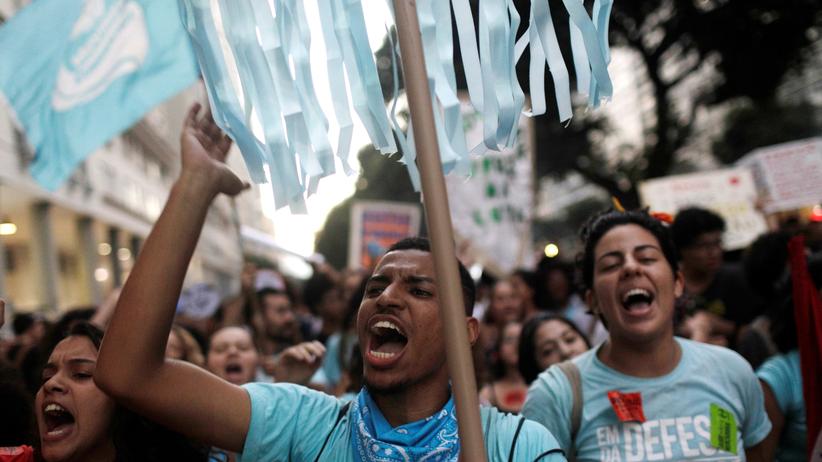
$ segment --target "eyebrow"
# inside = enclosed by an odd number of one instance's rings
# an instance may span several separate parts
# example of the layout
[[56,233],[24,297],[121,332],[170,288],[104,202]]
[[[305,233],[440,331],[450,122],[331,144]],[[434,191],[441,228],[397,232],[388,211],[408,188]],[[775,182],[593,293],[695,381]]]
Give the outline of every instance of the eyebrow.
[[[433,284],[435,282],[434,278],[429,277],[425,276],[420,276],[412,275],[404,278],[404,282],[413,284],[424,283],[429,283]],[[383,275],[374,275],[369,278],[369,282],[389,283],[392,279],[387,276]]]
[[[89,359],[83,358],[74,358],[67,361],[70,365],[84,365],[89,364],[93,365],[96,364],[96,360]],[[44,370],[47,369],[56,369],[57,365],[53,363],[49,362],[44,366]]]
[[[637,246],[633,249],[633,252],[639,252],[651,249],[656,251],[662,252],[660,248],[657,246],[649,244],[645,244]],[[602,255],[596,260],[599,261],[606,257],[615,256],[620,257],[622,254],[622,252],[614,250],[616,251],[609,252]]]

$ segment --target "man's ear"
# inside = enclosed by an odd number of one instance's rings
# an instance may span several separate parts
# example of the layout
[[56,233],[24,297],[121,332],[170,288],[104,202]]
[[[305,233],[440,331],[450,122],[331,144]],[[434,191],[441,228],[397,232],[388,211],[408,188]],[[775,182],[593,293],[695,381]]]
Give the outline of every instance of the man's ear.
[[479,337],[479,322],[476,318],[472,317],[467,317],[466,320],[467,320],[468,336],[471,346],[475,345]]

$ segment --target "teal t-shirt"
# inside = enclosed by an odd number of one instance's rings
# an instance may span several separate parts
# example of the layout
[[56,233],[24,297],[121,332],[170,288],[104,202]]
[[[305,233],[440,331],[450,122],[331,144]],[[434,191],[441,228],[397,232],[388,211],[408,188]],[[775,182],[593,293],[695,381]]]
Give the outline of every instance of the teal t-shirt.
[[[768,435],[771,425],[765,412],[762,391],[752,369],[742,357],[728,349],[677,338],[682,350],[681,360],[674,370],[665,376],[653,378],[637,378],[623,374],[606,366],[596,356],[598,349],[591,350],[573,360],[581,372],[584,403],[580,427],[572,446],[578,461],[745,461],[744,448],[756,445]],[[557,367],[552,367],[539,375],[531,387],[522,411],[523,415],[544,425],[558,439],[561,448],[571,448],[571,417],[573,397],[570,383]],[[715,404],[734,415],[737,428],[737,454],[719,450],[711,445],[711,404]],[[641,409],[646,421],[620,421],[608,395],[611,390],[626,394],[638,393],[641,398]],[[626,397],[623,404],[631,401]]]
[[[240,461],[293,462],[313,462],[319,457],[318,461],[355,462],[351,445],[349,415],[340,413],[344,403],[332,396],[294,384],[272,384],[252,383],[244,386],[251,399],[251,419]],[[556,441],[546,429],[537,423],[526,420],[520,428],[520,417],[499,412],[494,408],[482,407],[481,412],[482,423],[489,462],[507,462],[515,435],[517,437],[513,461],[561,462],[566,460]]]
[[774,356],[761,365],[757,372],[757,376],[771,388],[785,420],[776,455],[778,461],[785,462],[802,461],[806,460],[807,435],[806,419],[800,362],[798,350],[793,350],[787,354]]

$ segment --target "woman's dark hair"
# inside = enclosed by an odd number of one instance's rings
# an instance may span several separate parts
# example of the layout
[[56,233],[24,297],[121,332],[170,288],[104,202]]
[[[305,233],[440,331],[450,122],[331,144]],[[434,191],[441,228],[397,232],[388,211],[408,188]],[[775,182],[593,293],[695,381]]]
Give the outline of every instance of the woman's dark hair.
[[[191,442],[182,436],[143,418],[122,406],[116,405],[112,426],[112,436],[116,453],[116,462],[127,462],[177,460],[186,461],[207,461],[208,451],[206,447]],[[80,321],[70,325],[64,332],[61,340],[73,336],[86,337],[99,350],[103,335],[103,330],[88,322]],[[47,352],[49,356],[53,348]]]
[[536,333],[541,325],[550,321],[558,321],[565,324],[576,332],[584,341],[590,350],[591,344],[587,337],[573,322],[559,315],[547,313],[540,313],[525,323],[522,329],[518,348],[519,370],[523,378],[527,384],[531,384],[542,371],[538,364],[536,357]]
[[617,226],[632,224],[642,227],[652,234],[657,240],[664,255],[674,273],[678,272],[677,254],[668,229],[662,222],[652,216],[646,210],[634,211],[619,211],[611,209],[591,216],[580,230],[580,237],[584,246],[583,253],[577,257],[577,263],[582,273],[582,281],[586,289],[593,288],[594,251],[598,242],[608,231]]

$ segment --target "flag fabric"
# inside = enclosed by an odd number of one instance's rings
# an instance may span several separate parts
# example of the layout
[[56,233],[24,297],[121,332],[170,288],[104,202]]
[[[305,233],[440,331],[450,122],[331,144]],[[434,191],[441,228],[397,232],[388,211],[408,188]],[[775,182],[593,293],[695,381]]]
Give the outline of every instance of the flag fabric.
[[75,167],[97,148],[138,121],[148,110],[192,84],[200,74],[187,34],[181,24],[177,2],[164,0],[39,0],[33,2],[10,19],[0,30],[0,99],[4,99],[35,152],[30,174],[44,187],[53,190],[68,178]]
[[822,299],[809,273],[805,251],[804,237],[798,236],[791,239],[789,246],[795,321],[796,324],[801,366],[807,428],[808,460],[819,460],[821,448],[814,448],[822,431]]

